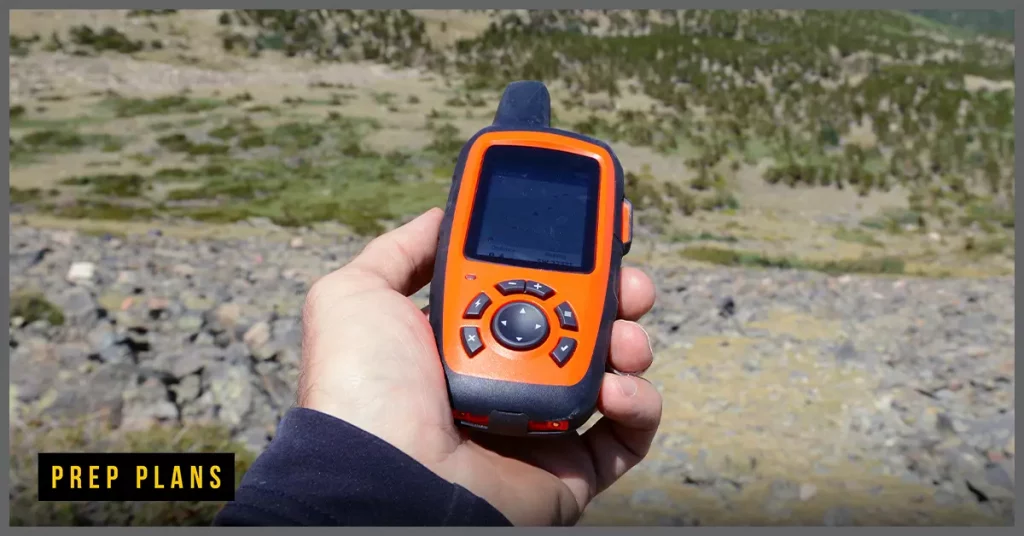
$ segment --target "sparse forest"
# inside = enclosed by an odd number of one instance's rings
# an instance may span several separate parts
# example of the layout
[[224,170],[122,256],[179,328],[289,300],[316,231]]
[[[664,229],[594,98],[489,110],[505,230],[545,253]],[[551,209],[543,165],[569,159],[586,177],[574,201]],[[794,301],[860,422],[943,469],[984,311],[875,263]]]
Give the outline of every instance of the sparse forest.
[[[684,185],[634,168],[629,179],[640,209],[653,208],[644,221],[656,222],[668,211],[736,209],[738,203],[729,190],[739,166],[766,163],[761,173],[766,182],[796,188],[837,188],[864,196],[897,188],[905,192],[922,230],[974,225],[1005,228],[1013,226],[1014,166],[1014,89],[998,85],[1013,79],[1013,48],[1011,42],[951,38],[926,19],[896,11],[573,11],[487,12],[492,20],[483,32],[443,48],[432,43],[424,20],[409,11],[297,10],[234,10],[218,14],[219,37],[225,52],[256,57],[268,52],[326,62],[367,61],[427,69],[462,87],[461,95],[445,102],[451,108],[483,106],[476,92],[497,91],[516,79],[538,79],[558,88],[555,116],[564,110],[584,117],[559,126],[672,156],[697,176]],[[130,39],[109,27],[98,31],[82,25],[65,37],[54,34],[44,46],[80,54],[109,50],[128,53],[163,45]],[[37,150],[32,136],[12,141],[14,153]],[[47,40],[37,36],[11,38],[12,49]],[[636,94],[650,99],[646,107],[631,106]],[[229,149],[206,147],[214,159]],[[190,146],[192,155],[205,149]]]

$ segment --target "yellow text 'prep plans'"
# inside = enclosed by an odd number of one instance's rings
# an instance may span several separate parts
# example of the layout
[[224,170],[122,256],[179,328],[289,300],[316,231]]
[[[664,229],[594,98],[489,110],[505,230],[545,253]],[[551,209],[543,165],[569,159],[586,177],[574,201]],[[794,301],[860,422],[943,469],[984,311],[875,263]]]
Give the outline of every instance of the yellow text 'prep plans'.
[[38,458],[39,501],[229,501],[234,499],[235,457],[234,453],[39,453]]

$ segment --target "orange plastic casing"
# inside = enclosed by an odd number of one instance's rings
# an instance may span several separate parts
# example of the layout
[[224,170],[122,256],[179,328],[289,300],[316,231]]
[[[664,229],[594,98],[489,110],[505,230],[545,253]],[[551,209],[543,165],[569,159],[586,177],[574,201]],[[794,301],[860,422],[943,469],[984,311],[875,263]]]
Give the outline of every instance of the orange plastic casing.
[[[517,435],[565,433],[583,424],[593,413],[606,366],[611,327],[618,310],[618,289],[621,260],[631,240],[632,208],[624,198],[622,168],[609,146],[591,138],[550,128],[506,130],[489,126],[466,143],[457,165],[440,235],[430,298],[431,323],[445,370],[453,411],[466,417],[461,424],[498,433]],[[600,169],[596,218],[594,268],[589,274],[521,267],[467,258],[464,252],[486,150],[499,145],[513,145],[567,152],[597,160]],[[492,319],[501,306],[511,301],[525,301],[535,305],[545,312],[551,332],[540,346],[532,350],[519,352],[502,346],[490,330]],[[547,300],[523,293],[504,296],[496,287],[497,283],[510,280],[538,281],[553,288],[555,294]],[[477,326],[484,349],[473,356],[466,354],[459,331],[464,326]],[[549,355],[563,335],[578,341],[572,357],[561,366]],[[576,315],[577,329],[562,330],[553,308],[567,301]],[[466,308],[480,292],[486,292],[492,302],[479,319],[464,318]],[[541,428],[534,423],[557,423]]]

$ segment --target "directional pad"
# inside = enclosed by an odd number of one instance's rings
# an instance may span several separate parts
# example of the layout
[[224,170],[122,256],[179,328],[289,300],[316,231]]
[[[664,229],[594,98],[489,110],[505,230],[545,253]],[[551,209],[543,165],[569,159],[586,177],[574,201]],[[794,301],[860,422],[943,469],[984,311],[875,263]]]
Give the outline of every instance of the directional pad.
[[507,304],[500,308],[494,316],[491,327],[494,335],[500,344],[514,350],[529,350],[537,347],[547,338],[550,329],[546,316],[542,310],[531,303],[516,301]]

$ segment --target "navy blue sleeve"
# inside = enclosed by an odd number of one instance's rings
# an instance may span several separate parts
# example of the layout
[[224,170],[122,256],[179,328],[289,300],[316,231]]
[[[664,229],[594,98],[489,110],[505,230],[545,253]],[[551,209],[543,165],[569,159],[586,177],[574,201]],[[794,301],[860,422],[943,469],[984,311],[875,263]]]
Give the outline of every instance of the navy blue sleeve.
[[509,520],[487,502],[460,486],[446,481],[401,451],[377,437],[332,416],[309,409],[296,408],[289,411],[281,421],[276,437],[243,477],[233,502],[228,503],[215,518],[214,525],[229,526],[511,526]]

